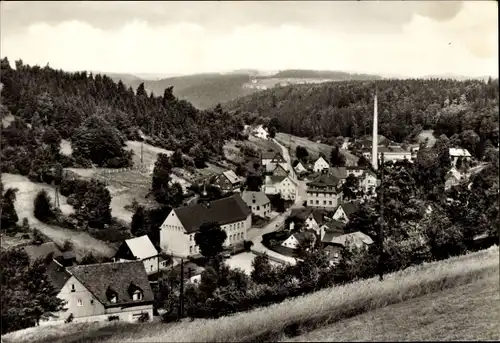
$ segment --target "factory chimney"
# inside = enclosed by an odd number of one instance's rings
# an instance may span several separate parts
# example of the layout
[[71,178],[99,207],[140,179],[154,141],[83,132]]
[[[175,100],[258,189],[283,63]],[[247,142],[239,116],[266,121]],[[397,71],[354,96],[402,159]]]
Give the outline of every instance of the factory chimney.
[[378,104],[377,99],[377,90],[375,87],[374,104],[373,125],[372,149],[372,165],[375,170],[379,169],[378,168],[378,112],[377,108]]

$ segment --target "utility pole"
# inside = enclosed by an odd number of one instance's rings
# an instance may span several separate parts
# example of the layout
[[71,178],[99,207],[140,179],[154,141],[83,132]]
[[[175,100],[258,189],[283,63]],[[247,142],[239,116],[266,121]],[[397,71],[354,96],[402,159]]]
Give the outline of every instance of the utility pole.
[[180,287],[179,306],[179,313],[178,315],[180,321],[183,317],[184,307],[184,267],[183,260],[181,257],[181,268],[180,283]]
[[384,190],[385,186],[384,181],[384,155],[382,152],[381,157],[381,161],[380,165],[381,169],[380,200],[380,219],[378,231],[379,257],[378,266],[379,276],[379,280],[383,282],[383,251],[384,253],[383,244],[383,239],[384,217]]

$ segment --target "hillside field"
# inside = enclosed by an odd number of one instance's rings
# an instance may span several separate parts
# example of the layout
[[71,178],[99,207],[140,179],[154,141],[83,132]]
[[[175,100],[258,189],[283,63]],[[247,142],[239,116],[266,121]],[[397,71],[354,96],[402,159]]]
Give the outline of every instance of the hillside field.
[[[492,323],[496,323],[495,315],[488,311],[488,316],[481,314],[484,309],[491,309],[491,303],[498,300],[498,293],[488,291],[490,280],[498,280],[499,268],[498,264],[499,250],[496,246],[489,249],[441,261],[420,265],[387,275],[382,282],[375,278],[322,290],[315,293],[295,298],[267,307],[218,319],[188,320],[173,324],[151,323],[146,324],[114,323],[69,324],[64,326],[64,330],[57,330],[57,327],[43,327],[31,328],[7,334],[3,338],[4,343],[26,342],[151,342],[156,341],[185,342],[241,342],[274,341],[286,339],[285,332],[290,332],[292,327],[297,332],[311,331],[350,318],[354,320],[356,315],[375,313],[379,309],[396,304],[402,307],[415,305],[419,297],[432,296],[435,303],[423,299],[420,303],[426,305],[425,309],[419,307],[422,312],[430,315],[435,312],[443,314],[447,310],[458,304],[462,310],[458,312],[457,319],[467,311],[469,315],[463,331],[468,331],[471,338],[492,337],[491,333]],[[427,326],[427,337],[437,337],[447,329],[438,324]],[[397,327],[401,322],[401,316],[388,316],[384,324],[387,329]],[[472,301],[477,308],[474,312],[468,312],[467,308]],[[456,293],[447,297],[443,290]],[[448,315],[451,322],[455,320],[451,311]],[[423,315],[414,320],[425,320]],[[469,297],[468,290],[475,290]],[[462,302],[456,296],[466,298]]]
[[[302,146],[306,148],[313,159],[318,158],[320,152],[326,155],[325,156],[329,157],[333,146],[321,143],[317,143],[302,137],[300,137],[284,133],[276,133],[276,140],[282,144],[290,150],[290,155],[295,159],[295,151],[297,146]],[[357,165],[358,157],[346,150],[341,150],[341,152],[346,158],[346,165]]]

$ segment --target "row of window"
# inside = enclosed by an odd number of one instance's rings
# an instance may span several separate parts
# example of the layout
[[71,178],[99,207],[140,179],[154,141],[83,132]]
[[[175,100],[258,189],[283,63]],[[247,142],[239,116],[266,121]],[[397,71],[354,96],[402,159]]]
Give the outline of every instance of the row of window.
[[[331,201],[323,200],[323,205],[328,205],[333,206],[333,202],[330,200]],[[309,204],[312,205],[314,204],[319,205],[320,203],[319,199],[318,201],[317,199],[314,203],[314,200],[309,200]]]
[[335,197],[339,196],[335,193],[319,193],[307,192],[307,195],[309,196],[313,196],[320,197],[318,196],[325,197]]

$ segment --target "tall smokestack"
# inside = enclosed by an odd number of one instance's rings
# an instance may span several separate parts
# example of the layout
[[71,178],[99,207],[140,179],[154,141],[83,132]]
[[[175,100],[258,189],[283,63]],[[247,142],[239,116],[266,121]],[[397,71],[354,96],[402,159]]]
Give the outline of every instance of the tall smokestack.
[[372,149],[372,165],[375,170],[379,169],[378,168],[378,112],[377,105],[378,107],[377,96],[377,90],[375,87],[374,104],[373,125]]

